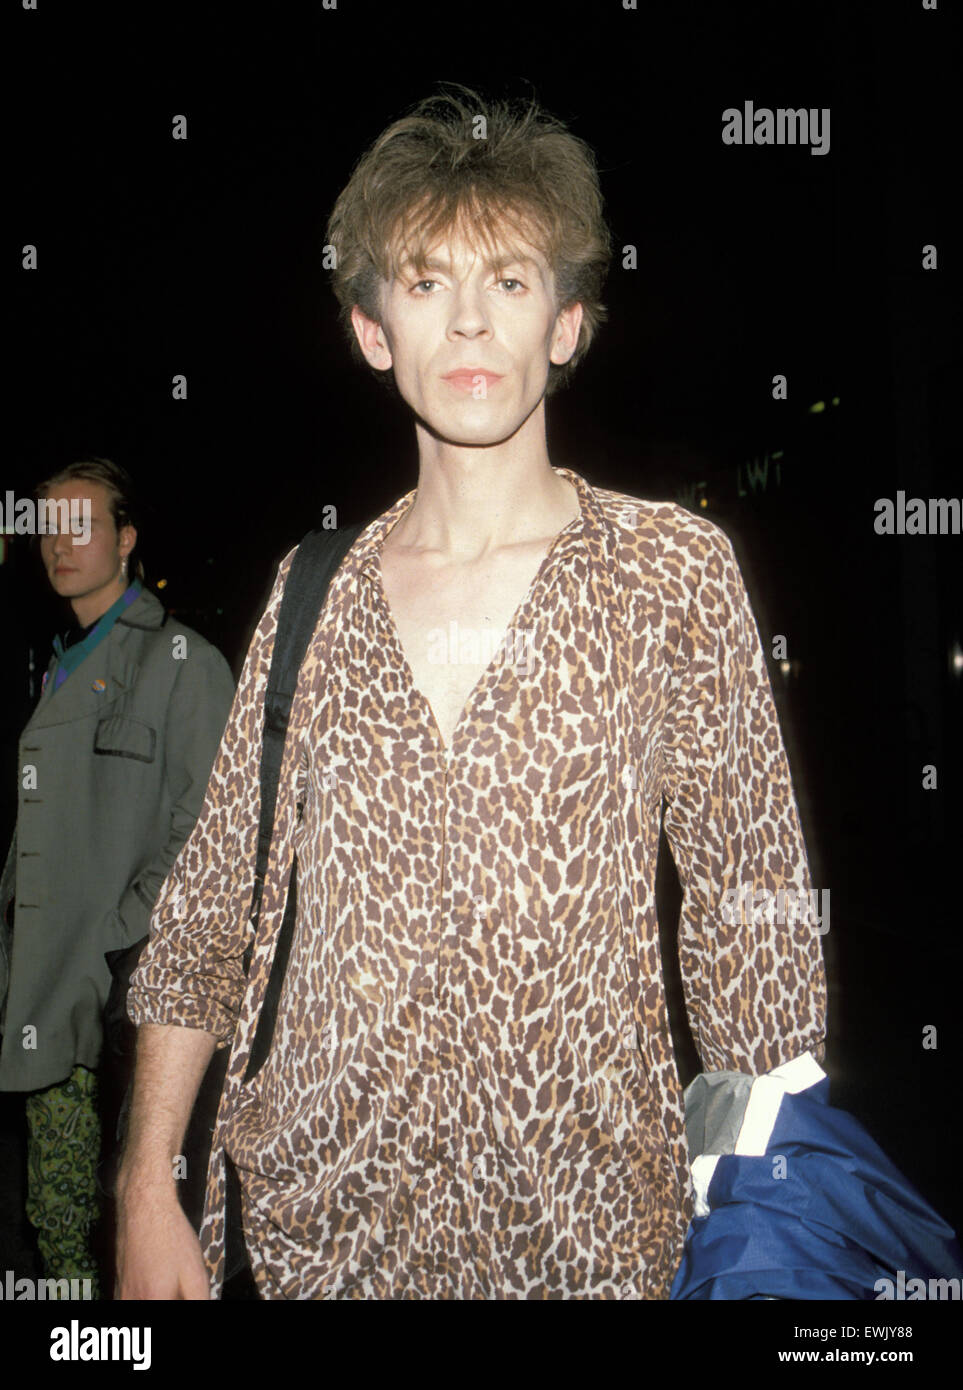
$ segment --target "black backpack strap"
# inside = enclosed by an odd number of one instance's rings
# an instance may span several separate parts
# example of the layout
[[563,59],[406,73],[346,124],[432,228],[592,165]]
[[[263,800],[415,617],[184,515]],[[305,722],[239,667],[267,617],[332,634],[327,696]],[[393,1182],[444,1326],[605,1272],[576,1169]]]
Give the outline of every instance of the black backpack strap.
[[306,535],[295,553],[284,588],[276,632],[266,694],[260,769],[261,794],[252,919],[257,922],[273,832],[280,771],[288,722],[300,668],[333,575],[353,542],[364,528],[364,523],[336,530],[315,529]]
[[[280,770],[287,728],[300,667],[323,604],[329,582],[363,525],[359,524],[334,532],[317,529],[306,536],[294,556],[282,598],[266,695],[261,764],[261,803],[255,883],[251,914],[256,936],[264,881],[273,831]],[[285,907],[276,941],[272,964],[244,1076],[245,1084],[256,1074],[270,1050],[297,914],[297,860],[292,867]],[[247,970],[253,951],[253,942],[245,954],[244,965]]]

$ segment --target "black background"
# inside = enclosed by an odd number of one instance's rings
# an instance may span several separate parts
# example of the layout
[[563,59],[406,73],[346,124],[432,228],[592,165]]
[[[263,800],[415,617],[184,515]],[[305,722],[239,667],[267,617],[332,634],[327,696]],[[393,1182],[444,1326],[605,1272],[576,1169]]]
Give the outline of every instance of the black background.
[[[949,219],[952,170],[951,93],[959,87],[947,6],[817,3],[744,4],[548,3],[473,6],[349,3],[236,7],[183,3],[114,5],[40,2],[37,12],[7,11],[8,62],[16,87],[16,117],[8,127],[7,261],[14,266],[13,362],[0,490],[22,496],[55,468],[89,453],[110,456],[135,474],[151,505],[142,534],[149,580],[166,579],[163,601],[222,647],[236,672],[279,560],[332,502],[342,523],[371,519],[417,482],[417,456],[410,416],[350,360],[320,257],[326,218],[358,155],[392,118],[447,79],[500,95],[536,96],[596,150],[617,252],[605,296],[611,316],[570,386],[547,404],[550,457],[597,485],[697,508],[733,538],[768,655],[774,633],[786,634],[793,675],[769,660],[817,887],[831,889],[829,1071],[833,1102],[858,1116],[921,1192],[959,1229],[959,691],[950,651],[960,641],[959,536],[876,536],[873,503],[879,497],[959,495],[959,453],[950,454],[956,248]],[[16,806],[16,745],[59,623],[27,540],[14,541],[0,570],[5,653],[1,830],[10,833]],[[831,149],[723,145],[721,111],[749,100],[759,107],[831,107]],[[673,872],[663,855],[659,904],[669,918],[679,903]],[[677,1016],[683,1081],[696,1065]],[[38,246],[39,269],[18,271],[24,244]],[[174,374],[187,374],[188,400],[170,399]],[[788,400],[771,400],[774,374],[788,376]],[[937,246],[939,270],[921,269],[923,245]],[[938,790],[922,790],[922,765],[937,766]],[[188,140],[171,140],[172,117],[187,116]],[[621,247],[637,246],[638,269],[622,269]],[[0,1160],[16,1176],[16,1146],[7,1142]],[[938,1049],[922,1049],[923,1027],[938,1028]]]

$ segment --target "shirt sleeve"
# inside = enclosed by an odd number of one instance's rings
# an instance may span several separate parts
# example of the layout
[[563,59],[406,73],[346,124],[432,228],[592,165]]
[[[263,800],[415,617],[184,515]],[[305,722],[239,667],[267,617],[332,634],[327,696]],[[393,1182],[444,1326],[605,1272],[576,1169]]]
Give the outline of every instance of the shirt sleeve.
[[664,825],[684,892],[679,925],[679,960],[688,1016],[704,1071],[727,1070],[759,1075],[809,1050],[818,1062],[824,1057],[826,990],[821,938],[827,924],[813,888],[789,767],[757,627],[730,540],[720,528],[705,521],[699,532],[704,556],[693,572],[694,587],[676,653],[663,732]]
[[283,587],[294,555],[294,549],[282,561],[269,601],[250,645],[198,818],[162,886],[150,920],[150,939],[131,978],[127,1011],[134,1023],[172,1024],[206,1031],[216,1036],[220,1048],[231,1042],[246,984],[243,957],[252,935],[250,916],[260,803],[260,760],[264,702]]

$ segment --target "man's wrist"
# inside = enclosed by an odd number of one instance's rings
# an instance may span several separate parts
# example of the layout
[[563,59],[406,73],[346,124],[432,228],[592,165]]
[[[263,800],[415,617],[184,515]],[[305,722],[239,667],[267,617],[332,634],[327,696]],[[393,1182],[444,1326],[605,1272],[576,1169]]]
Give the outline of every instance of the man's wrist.
[[116,1184],[116,1196],[118,1204],[127,1207],[146,1200],[171,1200],[178,1203],[177,1186],[174,1176],[174,1165],[178,1156],[156,1153],[125,1157],[118,1172]]

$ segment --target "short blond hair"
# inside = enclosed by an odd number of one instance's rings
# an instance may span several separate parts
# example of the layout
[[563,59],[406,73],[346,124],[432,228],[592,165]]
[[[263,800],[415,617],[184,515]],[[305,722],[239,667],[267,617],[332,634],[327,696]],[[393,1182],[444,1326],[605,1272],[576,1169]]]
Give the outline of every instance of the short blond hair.
[[444,84],[457,90],[427,97],[384,130],[357,163],[330,216],[324,240],[335,251],[332,286],[341,307],[339,316],[356,361],[365,362],[351,325],[351,309],[356,303],[369,319],[381,322],[380,285],[397,275],[402,258],[422,272],[430,248],[455,229],[495,260],[508,230],[543,253],[555,278],[556,312],[580,302],[583,314],[576,350],[567,365],[550,364],[546,395],[564,384],[587,351],[607,313],[600,297],[611,258],[611,246],[594,156],[589,146],[532,100],[528,102],[490,100],[459,84]]
[[133,577],[146,583],[146,575],[141,556],[140,506],[133,480],[125,469],[110,459],[90,456],[61,468],[55,473],[36,485],[33,491],[36,498],[44,497],[49,490],[64,483],[80,480],[96,482],[103,485],[108,495],[109,505],[117,532],[128,524],[138,530],[138,538],[128,557],[129,568]]

